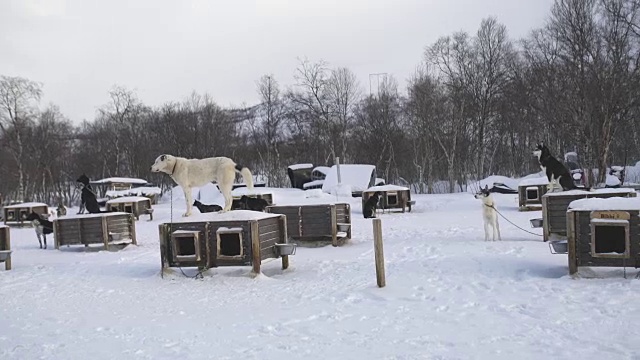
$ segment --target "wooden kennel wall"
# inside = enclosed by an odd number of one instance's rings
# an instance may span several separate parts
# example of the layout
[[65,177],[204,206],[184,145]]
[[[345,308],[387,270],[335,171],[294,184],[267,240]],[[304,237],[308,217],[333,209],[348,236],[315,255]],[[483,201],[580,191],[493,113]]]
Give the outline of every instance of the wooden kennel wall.
[[5,270],[11,270],[12,265],[11,262],[11,248],[10,233],[10,229],[8,226],[4,226],[0,225],[0,263],[3,262],[5,263]]
[[543,237],[544,241],[550,241],[552,234],[564,238],[567,236],[567,211],[571,202],[575,200],[587,198],[600,198],[623,197],[636,197],[636,192],[632,189],[619,188],[621,189],[600,189],[591,191],[579,190],[573,190],[567,191],[546,193],[542,198]]
[[376,192],[382,192],[378,205],[378,209],[401,209],[403,213],[407,209],[410,213],[412,205],[416,202],[411,200],[411,193],[409,188],[393,185],[383,185],[371,187],[362,192],[362,204],[363,208],[366,201]]
[[541,178],[525,179],[518,184],[519,210],[521,211],[532,210],[539,210],[542,205],[542,197],[547,193],[548,187],[548,181],[546,177]]
[[297,241],[302,241],[315,242],[319,244],[330,241],[333,246],[339,246],[351,238],[351,213],[350,204],[346,203],[337,203],[333,204],[294,205],[278,206],[268,206],[265,212],[285,215],[288,235],[293,239]]
[[106,202],[106,206],[107,210],[111,212],[124,212],[133,214],[138,221],[141,215],[149,215],[149,220],[153,220],[153,209],[151,204],[152,200],[146,197],[134,196],[136,197],[123,197],[112,199]]
[[3,208],[4,222],[6,224],[18,224],[22,225],[27,216],[32,212],[42,215],[48,215],[48,205],[43,203],[30,202],[28,203],[22,203],[18,204],[8,205]]
[[[592,202],[596,199],[574,201],[571,206],[575,205],[579,208],[568,210],[567,216],[568,235],[567,239],[569,270],[569,274],[575,274],[579,267],[585,266],[592,267],[640,267],[640,199],[603,199],[599,202]],[[611,202],[611,206],[606,205]]]
[[107,213],[73,215],[57,219],[53,221],[54,227],[54,232],[55,248],[65,245],[78,245],[103,244],[107,250],[110,243],[118,243],[128,241],[137,246],[135,223],[135,219],[133,214],[121,212],[111,212]]
[[169,267],[196,267],[203,269],[224,266],[252,266],[255,274],[260,273],[261,262],[266,259],[282,257],[282,268],[287,269],[289,264],[288,255],[281,255],[283,246],[294,246],[287,244],[286,216],[246,210],[236,210],[228,213],[206,213],[184,218],[172,223],[164,223],[159,225],[160,246],[162,269]]

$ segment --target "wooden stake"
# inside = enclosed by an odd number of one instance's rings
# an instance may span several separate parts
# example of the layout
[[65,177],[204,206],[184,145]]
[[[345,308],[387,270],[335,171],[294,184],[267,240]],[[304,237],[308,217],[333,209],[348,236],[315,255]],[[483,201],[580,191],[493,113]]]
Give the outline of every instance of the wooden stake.
[[378,287],[384,287],[386,284],[385,277],[383,248],[382,233],[381,219],[376,218],[371,222],[373,223],[374,243],[375,262],[376,270],[377,283]]

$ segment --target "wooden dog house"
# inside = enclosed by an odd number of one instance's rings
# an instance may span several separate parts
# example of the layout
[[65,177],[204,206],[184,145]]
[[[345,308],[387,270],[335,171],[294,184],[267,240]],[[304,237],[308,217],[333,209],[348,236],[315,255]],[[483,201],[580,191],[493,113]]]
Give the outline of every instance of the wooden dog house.
[[566,214],[570,203],[575,200],[587,198],[600,198],[623,197],[636,197],[637,193],[632,189],[621,188],[615,189],[606,188],[591,191],[581,190],[573,190],[567,191],[546,193],[542,198],[542,207],[543,237],[544,241],[549,241],[554,235],[564,239],[567,235],[567,219]]
[[137,246],[135,223],[134,215],[130,213],[120,212],[76,215],[72,215],[53,220],[55,247],[57,249],[64,245],[79,245],[102,244],[107,250],[111,244],[128,242]]
[[150,198],[138,196],[131,197],[123,197],[112,199],[106,202],[106,206],[107,210],[111,212],[124,212],[133,214],[138,221],[141,215],[149,215],[149,220],[153,220],[153,209],[151,203],[152,203]]
[[4,224],[17,224],[22,225],[25,220],[30,213],[34,212],[40,215],[48,215],[48,205],[44,203],[34,202],[30,202],[26,203],[23,203],[8,205],[3,208]]
[[286,224],[288,235],[297,242],[318,245],[324,245],[330,243],[334,246],[338,246],[344,244],[347,240],[351,239],[351,213],[350,204],[346,203],[333,203],[331,204],[319,204],[297,205],[273,206],[267,207],[266,212],[276,214],[281,214],[286,216]]
[[609,198],[607,199],[584,199],[573,201],[567,213],[568,233],[567,242],[569,269],[569,274],[575,274],[579,267],[640,267],[640,198]]
[[12,265],[11,262],[11,253],[10,228],[7,226],[0,225],[0,263],[4,262],[5,266],[5,270],[11,270]]
[[518,185],[519,209],[520,211],[535,210],[539,210],[542,205],[542,198],[547,192],[549,183],[547,177],[541,177],[539,178],[535,178],[523,179]]
[[378,205],[378,209],[386,210],[397,209],[401,209],[403,213],[407,209],[410,213],[412,205],[416,202],[411,200],[411,193],[409,188],[395,185],[382,185],[380,186],[376,186],[369,188],[362,193],[362,202],[363,210],[367,200],[376,192],[382,192]]
[[171,223],[164,223],[159,225],[160,247],[162,269],[170,267],[196,267],[204,269],[222,266],[253,266],[253,274],[259,274],[262,260],[282,257],[282,269],[287,269],[289,264],[288,256],[294,254],[295,245],[287,243],[286,216],[246,210],[237,210],[230,212],[218,214],[206,213],[183,218]]

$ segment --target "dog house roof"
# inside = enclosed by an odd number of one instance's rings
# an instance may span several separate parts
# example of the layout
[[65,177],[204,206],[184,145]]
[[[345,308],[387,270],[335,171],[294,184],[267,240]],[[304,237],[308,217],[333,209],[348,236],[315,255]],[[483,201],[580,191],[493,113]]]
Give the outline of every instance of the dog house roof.
[[568,211],[595,211],[618,210],[640,210],[640,198],[624,198],[613,197],[611,198],[590,198],[575,200],[570,203]]
[[578,195],[590,194],[591,193],[624,194],[634,193],[636,190],[629,188],[603,188],[601,189],[596,189],[591,191],[583,190],[573,190],[547,193],[542,197],[555,196]]
[[111,178],[107,178],[94,181],[91,181],[92,184],[102,184],[117,183],[138,184],[146,184],[149,182],[146,180],[137,178],[115,177],[109,177]]
[[82,214],[72,214],[59,218],[58,220],[74,219],[89,218],[95,218],[112,216],[121,215],[130,215],[129,213],[123,212],[108,212],[106,213]]
[[548,185],[549,183],[547,177],[536,177],[534,178],[527,178],[523,179],[519,182],[518,186],[529,186]]
[[234,210],[223,213],[199,213],[201,214],[194,213],[188,217],[183,217],[179,216],[174,218],[173,223],[207,222],[210,221],[239,221],[260,220],[262,219],[279,217],[281,215],[255,211],[245,210]]
[[47,204],[38,202],[28,202],[24,203],[15,204],[4,206],[4,208],[18,208],[33,207],[48,206]]
[[375,186],[371,187],[364,191],[365,192],[370,193],[368,192],[387,191],[410,190],[409,189],[409,188],[401,186],[390,184],[389,185],[385,185]]
[[126,203],[142,201],[148,200],[150,199],[145,197],[139,196],[124,196],[126,197],[121,197],[113,199],[107,201],[107,204],[118,203]]
[[305,169],[309,169],[313,168],[313,164],[309,163],[305,163],[301,164],[293,164],[288,166],[289,169],[294,170]]

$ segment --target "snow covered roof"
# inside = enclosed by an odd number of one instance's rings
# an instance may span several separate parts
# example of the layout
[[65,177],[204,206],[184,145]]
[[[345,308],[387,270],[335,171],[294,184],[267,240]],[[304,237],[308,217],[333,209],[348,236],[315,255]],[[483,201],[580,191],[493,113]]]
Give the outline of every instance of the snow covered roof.
[[[345,164],[340,165],[341,183],[347,185],[351,186],[352,191],[363,191],[369,188],[371,184],[373,171],[375,170],[375,165],[359,164]],[[331,167],[331,168],[324,181],[322,189],[325,192],[330,193],[338,185],[337,170],[337,166],[335,165]]]
[[527,178],[523,179],[519,182],[518,186],[529,186],[548,185],[549,183],[547,177],[536,177],[534,178]]
[[60,218],[56,220],[63,221],[69,219],[93,218],[96,218],[104,216],[111,217],[109,216],[121,215],[125,214],[126,215],[130,215],[129,213],[123,212],[107,212],[107,213],[85,214],[70,214],[61,218]]
[[547,193],[542,197],[553,196],[579,195],[584,195],[592,193],[596,193],[619,194],[625,194],[634,193],[635,191],[634,189],[626,188],[603,188],[601,189],[596,189],[591,191],[583,190],[573,190]]
[[261,187],[254,187],[254,191],[250,191],[247,187],[240,187],[232,190],[232,194],[233,196],[237,196],[253,194],[273,194],[273,188]]
[[124,196],[126,197],[121,197],[113,199],[107,201],[107,204],[120,203],[136,202],[141,201],[150,201],[149,198],[145,197],[137,196]]
[[319,179],[321,180],[316,180],[308,182],[304,184],[303,183],[303,188],[306,189],[311,187],[320,185],[324,184],[325,179]]
[[585,210],[589,211],[608,210],[640,210],[640,198],[630,198],[615,197],[611,198],[586,198],[572,201],[569,205],[569,211],[576,211]]
[[173,223],[188,223],[195,222],[218,221],[241,221],[256,220],[279,217],[281,215],[256,211],[244,210],[234,210],[223,213],[214,212],[210,213],[198,213],[194,212],[191,216],[187,217],[178,216],[173,218]]
[[310,169],[313,168],[313,164],[309,163],[305,163],[301,164],[297,164],[289,165],[288,168],[292,170],[306,169]]
[[110,197],[114,197],[132,195],[152,195],[157,194],[157,195],[161,194],[161,188],[154,186],[143,186],[141,187],[137,187],[125,190],[109,190],[105,192],[106,196]]
[[27,202],[25,203],[14,204],[10,205],[4,206],[4,208],[16,208],[35,207],[48,206],[48,205],[44,203],[34,202]]
[[115,177],[111,177],[109,178],[101,179],[99,180],[91,181],[92,184],[98,184],[119,183],[140,184],[146,184],[149,182],[146,180],[137,178]]
[[409,189],[409,188],[401,186],[390,184],[389,185],[385,185],[375,186],[371,187],[364,191],[365,192],[387,191],[410,190]]
[[326,175],[331,169],[330,167],[326,166],[318,166],[314,168],[313,171],[317,171]]

